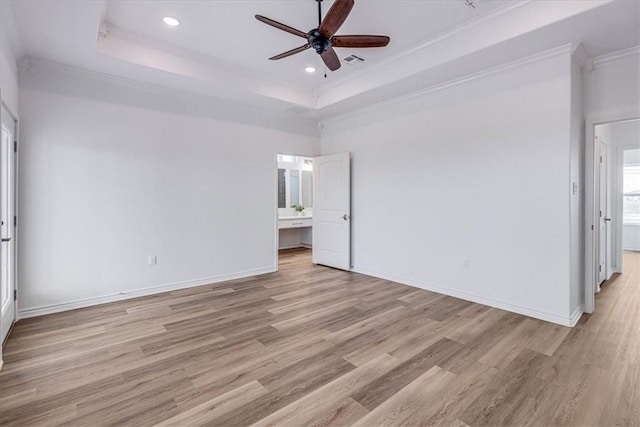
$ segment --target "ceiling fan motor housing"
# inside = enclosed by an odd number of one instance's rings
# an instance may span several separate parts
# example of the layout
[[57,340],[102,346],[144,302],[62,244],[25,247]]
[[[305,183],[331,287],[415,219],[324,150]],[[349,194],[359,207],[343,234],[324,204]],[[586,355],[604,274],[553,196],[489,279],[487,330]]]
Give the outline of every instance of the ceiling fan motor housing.
[[308,33],[309,37],[308,41],[310,45],[314,48],[317,53],[320,54],[324,52],[329,48],[331,44],[329,39],[322,33],[317,29],[313,29]]

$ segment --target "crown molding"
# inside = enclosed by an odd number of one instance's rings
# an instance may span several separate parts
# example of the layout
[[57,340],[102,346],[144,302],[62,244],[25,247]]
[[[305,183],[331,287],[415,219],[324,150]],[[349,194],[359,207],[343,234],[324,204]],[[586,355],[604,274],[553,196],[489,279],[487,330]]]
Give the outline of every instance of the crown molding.
[[596,68],[604,64],[636,55],[640,55],[640,45],[632,47],[614,52],[607,54],[595,57],[592,60],[593,68]]
[[580,69],[589,71],[593,71],[594,67],[591,59],[588,55],[582,43],[577,43],[579,44],[574,45],[571,52],[572,58],[576,60],[580,66]]
[[427,88],[405,94],[379,102],[371,104],[365,107],[352,110],[345,113],[336,115],[322,120],[323,123],[333,123],[357,116],[364,113],[377,110],[381,108],[435,92],[443,90],[489,76],[544,60],[559,56],[572,54],[575,48],[574,44],[567,44],[558,47],[496,66],[452,80],[431,86]]

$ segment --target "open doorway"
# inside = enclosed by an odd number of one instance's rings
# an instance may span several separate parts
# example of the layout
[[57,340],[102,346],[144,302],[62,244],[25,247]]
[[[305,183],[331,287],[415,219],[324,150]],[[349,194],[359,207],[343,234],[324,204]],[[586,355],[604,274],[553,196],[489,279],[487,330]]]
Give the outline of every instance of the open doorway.
[[276,247],[276,270],[279,263],[279,256],[282,251],[294,249],[305,250],[313,263],[344,270],[351,270],[351,153],[345,152],[311,158],[302,156],[283,154],[276,154],[276,174],[275,193],[277,210]]
[[593,195],[592,204],[587,203],[587,215],[591,214],[591,223],[592,238],[587,240],[587,270],[585,294],[585,311],[593,312],[594,304],[593,294],[599,292],[603,284],[615,274],[625,274],[624,267],[625,251],[640,251],[640,119],[631,119],[597,124],[593,124],[593,143],[591,147],[593,155]]
[[308,262],[311,263],[313,212],[313,158],[302,156],[286,154],[277,154],[277,201],[278,229],[276,243],[276,249],[280,261],[294,257],[298,261],[308,258]]

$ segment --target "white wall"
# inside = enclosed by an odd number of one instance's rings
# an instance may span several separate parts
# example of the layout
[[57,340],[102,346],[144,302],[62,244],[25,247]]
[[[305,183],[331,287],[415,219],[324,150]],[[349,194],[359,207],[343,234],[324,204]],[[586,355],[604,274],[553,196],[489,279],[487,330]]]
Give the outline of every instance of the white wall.
[[623,249],[631,251],[640,251],[640,225],[636,224],[623,224]]
[[[149,94],[124,83],[90,76],[91,84],[77,79],[77,87],[91,86],[86,99],[74,88],[72,96],[64,95],[66,80],[47,79],[42,72],[27,69],[21,77],[21,115],[23,122],[20,174],[21,187],[20,316],[27,316],[120,298],[122,293],[142,294],[167,285],[185,286],[272,271],[275,266],[276,201],[275,196],[276,152],[316,155],[320,148],[318,135],[242,123],[242,116],[233,121],[167,111],[184,102],[175,93],[160,94],[158,108],[140,108],[144,101],[136,100],[136,106],[115,102],[114,94],[122,93],[122,99],[150,98]],[[148,255],[158,255],[158,265],[148,266]],[[98,100],[101,91],[113,103]]]
[[18,115],[18,91],[17,70],[16,59],[9,43],[9,40],[5,32],[4,27],[0,27],[0,96],[3,102],[14,115]]
[[618,58],[614,54],[595,61],[595,69],[584,74],[584,98],[585,118],[600,122],[640,117],[640,58],[637,47],[633,52],[634,53]]
[[570,247],[571,268],[570,312],[574,318],[583,312],[584,292],[583,278],[584,270],[583,256],[584,252],[584,204],[583,191],[584,173],[583,169],[584,161],[584,131],[583,108],[583,89],[582,66],[575,58],[571,58],[571,105],[570,138],[570,168],[571,174],[570,219],[571,249]]
[[[164,94],[126,82],[103,82],[101,77],[79,78],[75,70],[34,68],[21,73],[24,125],[22,167],[21,313],[28,315],[114,298],[120,293],[171,284],[187,285],[269,270],[274,262],[275,152],[317,155],[320,146],[309,122],[252,112],[243,115],[241,107],[210,103],[202,98]],[[583,173],[576,166],[576,76],[569,66],[569,52],[441,90],[325,122],[322,140],[322,154],[344,151],[353,152],[353,198],[354,266],[358,270],[565,324],[569,323],[579,298],[575,285],[576,201],[571,195],[571,183]],[[628,114],[638,109],[637,57],[603,63],[585,77],[585,116]],[[252,176],[235,176],[232,164],[223,159],[236,156],[254,169]],[[231,176],[247,193],[232,191],[225,184]],[[159,265],[147,266],[147,255],[158,254]],[[233,250],[252,242],[241,258]]]
[[355,270],[564,324],[571,324],[570,282],[571,276],[570,206],[572,169],[570,171],[571,93],[570,55],[567,51],[452,87],[427,93],[325,122],[322,136],[322,153],[352,152],[352,195],[353,261]]

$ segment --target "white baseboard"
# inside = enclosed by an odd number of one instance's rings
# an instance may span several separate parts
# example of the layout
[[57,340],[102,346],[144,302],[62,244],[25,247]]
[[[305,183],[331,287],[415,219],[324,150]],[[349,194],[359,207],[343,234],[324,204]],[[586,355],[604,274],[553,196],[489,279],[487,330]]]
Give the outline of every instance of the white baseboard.
[[581,305],[575,309],[570,318],[570,323],[568,326],[574,327],[577,324],[581,317],[584,312],[584,307],[585,306]]
[[270,273],[277,271],[274,266],[240,272],[194,280],[179,282],[146,288],[120,292],[115,294],[106,295],[42,306],[17,310],[17,320],[21,319],[45,315],[80,308],[144,296],[165,292],[182,289],[206,285]]
[[442,294],[481,304],[501,309],[519,314],[562,325],[572,327],[576,324],[582,313],[582,307],[580,307],[569,317],[565,317],[524,307],[482,296],[459,291],[444,287],[423,283],[397,276],[378,273],[355,268],[350,271],[375,277]]

